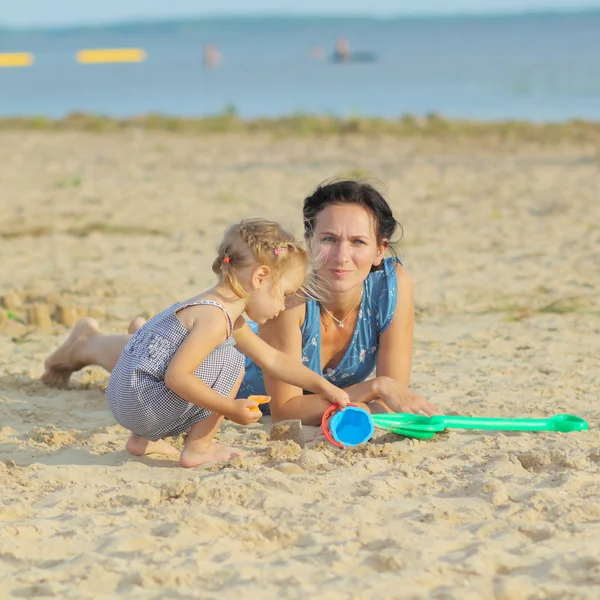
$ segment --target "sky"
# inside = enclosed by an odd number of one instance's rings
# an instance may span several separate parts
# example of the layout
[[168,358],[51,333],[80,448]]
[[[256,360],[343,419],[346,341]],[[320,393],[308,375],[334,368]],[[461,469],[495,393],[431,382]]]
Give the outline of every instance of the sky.
[[141,19],[148,20],[216,15],[251,14],[300,14],[373,15],[378,16],[412,14],[437,14],[517,12],[543,10],[563,10],[583,8],[600,8],[600,0],[419,0],[311,0],[218,0],[211,2],[205,0],[92,0],[0,0],[0,26],[21,27],[56,26],[106,23]]

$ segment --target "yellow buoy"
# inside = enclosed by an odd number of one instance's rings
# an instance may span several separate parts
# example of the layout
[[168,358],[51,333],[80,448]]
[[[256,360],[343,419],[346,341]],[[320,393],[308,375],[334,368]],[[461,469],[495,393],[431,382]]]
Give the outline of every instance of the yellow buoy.
[[143,62],[146,58],[146,52],[142,49],[130,48],[124,49],[87,49],[78,51],[76,58],[79,63],[86,64],[113,63],[138,62]]
[[25,67],[33,65],[34,60],[34,55],[30,53],[0,53],[0,67]]

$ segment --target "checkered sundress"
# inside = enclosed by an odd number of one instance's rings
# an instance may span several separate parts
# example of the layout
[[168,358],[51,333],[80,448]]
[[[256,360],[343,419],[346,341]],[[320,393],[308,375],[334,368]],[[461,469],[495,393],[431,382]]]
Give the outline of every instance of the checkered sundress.
[[232,322],[224,307],[217,302],[203,300],[187,303],[177,303],[155,316],[134,333],[126,345],[110,377],[106,392],[107,401],[116,419],[122,426],[146,439],[154,441],[185,432],[194,424],[208,417],[212,413],[183,399],[168,388],[164,380],[166,370],[174,354],[188,335],[188,331],[176,316],[177,311],[192,305],[211,305],[219,307],[225,312],[229,325],[229,337],[215,348],[195,370],[195,375],[215,391],[225,396],[229,396],[244,367],[244,357],[235,347],[235,341],[232,335]]

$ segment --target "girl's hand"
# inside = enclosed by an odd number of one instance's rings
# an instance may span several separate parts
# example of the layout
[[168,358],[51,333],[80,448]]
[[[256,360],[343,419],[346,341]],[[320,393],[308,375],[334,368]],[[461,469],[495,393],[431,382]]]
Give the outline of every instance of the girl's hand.
[[337,404],[341,409],[345,408],[350,401],[348,394],[343,390],[337,387],[332,384],[328,383],[327,385],[321,393],[322,397],[333,404]]
[[405,386],[390,378],[385,377],[380,379],[384,380],[379,391],[379,396],[392,411],[396,412],[418,414],[428,416],[443,415],[442,411],[423,397]]
[[256,401],[247,399],[237,399],[233,401],[233,405],[231,409],[223,412],[226,417],[232,421],[241,425],[248,425],[257,421],[263,416],[261,411],[258,408],[258,404]]

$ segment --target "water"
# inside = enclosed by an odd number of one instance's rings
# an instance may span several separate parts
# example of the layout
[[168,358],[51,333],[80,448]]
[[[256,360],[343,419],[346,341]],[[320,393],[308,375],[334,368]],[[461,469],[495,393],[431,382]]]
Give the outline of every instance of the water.
[[[600,12],[574,15],[538,15],[503,17],[373,20],[322,18],[287,19],[281,18],[210,20],[187,23],[165,23],[49,32],[0,32],[0,52],[34,52],[35,64],[31,68],[0,69],[0,116],[32,116],[61,117],[75,110],[118,117],[156,112],[179,116],[200,116],[217,113],[232,105],[242,117],[277,116],[298,112],[391,117],[437,112],[445,116],[486,120],[521,119],[536,121],[559,121],[572,118],[600,119]],[[145,63],[112,65],[79,65],[74,54],[81,48],[140,47],[149,55]],[[354,52],[375,52],[379,58],[375,63],[336,64],[329,60],[337,37],[346,35]],[[214,43],[225,58],[217,70],[205,71],[202,65],[202,49],[206,42]],[[323,47],[324,58],[312,58],[312,47]]]

